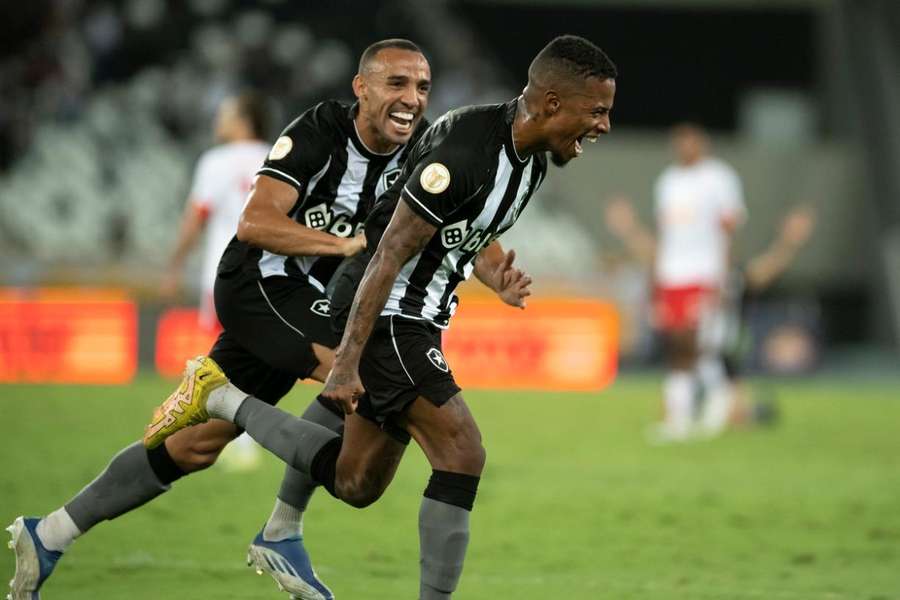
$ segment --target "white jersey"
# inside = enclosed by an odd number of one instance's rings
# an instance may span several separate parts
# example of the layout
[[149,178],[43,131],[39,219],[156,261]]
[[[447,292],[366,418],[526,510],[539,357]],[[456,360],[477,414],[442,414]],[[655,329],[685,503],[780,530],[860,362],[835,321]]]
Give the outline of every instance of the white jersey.
[[741,224],[746,212],[740,179],[734,169],[722,161],[714,158],[706,158],[690,166],[672,165],[666,168],[657,180],[655,187],[655,207],[659,241],[657,249],[655,275],[658,286],[669,287],[699,285],[717,288],[724,282],[728,267],[729,234],[725,223]]
[[265,160],[270,148],[268,144],[257,141],[241,141],[216,146],[203,153],[197,164],[190,193],[190,203],[208,216],[202,271],[202,286],[204,305],[212,295],[218,263],[226,246],[236,233],[238,222],[256,173]]

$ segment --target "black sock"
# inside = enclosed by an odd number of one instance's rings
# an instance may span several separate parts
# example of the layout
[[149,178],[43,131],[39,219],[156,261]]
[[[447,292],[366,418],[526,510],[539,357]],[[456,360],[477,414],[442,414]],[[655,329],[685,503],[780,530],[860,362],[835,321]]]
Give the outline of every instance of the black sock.
[[338,497],[335,490],[336,468],[336,463],[342,447],[342,437],[336,437],[323,445],[316,454],[311,462],[310,475],[313,479],[321,484],[330,494],[336,498]]
[[434,470],[424,493],[425,497],[459,507],[471,512],[473,506],[480,477],[446,471]]
[[174,462],[167,450],[164,442],[152,449],[147,449],[147,454],[150,465],[153,471],[162,484],[169,485],[187,474]]

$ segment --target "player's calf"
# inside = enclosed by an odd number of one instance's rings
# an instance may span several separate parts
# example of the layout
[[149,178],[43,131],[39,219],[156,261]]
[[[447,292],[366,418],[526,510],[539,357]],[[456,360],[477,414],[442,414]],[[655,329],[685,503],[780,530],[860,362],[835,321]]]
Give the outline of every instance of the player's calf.
[[238,429],[234,424],[218,419],[213,419],[208,422],[181,430],[164,441],[165,445],[169,455],[178,467],[185,473],[191,473],[208,468],[214,464],[225,447],[238,436]]

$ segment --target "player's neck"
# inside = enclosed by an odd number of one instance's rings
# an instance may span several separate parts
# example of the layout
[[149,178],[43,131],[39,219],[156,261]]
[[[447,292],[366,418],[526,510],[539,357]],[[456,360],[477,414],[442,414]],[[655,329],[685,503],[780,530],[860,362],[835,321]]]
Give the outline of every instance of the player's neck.
[[512,134],[513,144],[517,155],[523,159],[538,151],[543,150],[542,143],[539,136],[539,131],[534,117],[528,110],[524,97],[520,96],[517,101],[516,111],[512,126]]
[[380,136],[375,128],[371,126],[358,115],[354,120],[357,136],[367,150],[375,154],[387,155],[392,153],[400,146],[387,140]]

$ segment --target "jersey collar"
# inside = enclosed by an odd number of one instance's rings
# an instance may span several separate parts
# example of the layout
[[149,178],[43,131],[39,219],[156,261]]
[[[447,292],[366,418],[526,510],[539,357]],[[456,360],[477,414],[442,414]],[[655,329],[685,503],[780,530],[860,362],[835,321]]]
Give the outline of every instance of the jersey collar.
[[528,161],[528,156],[524,159],[519,156],[515,148],[512,129],[516,114],[519,96],[504,105],[504,125],[505,129],[504,134],[504,145],[508,159],[514,165],[524,166]]

